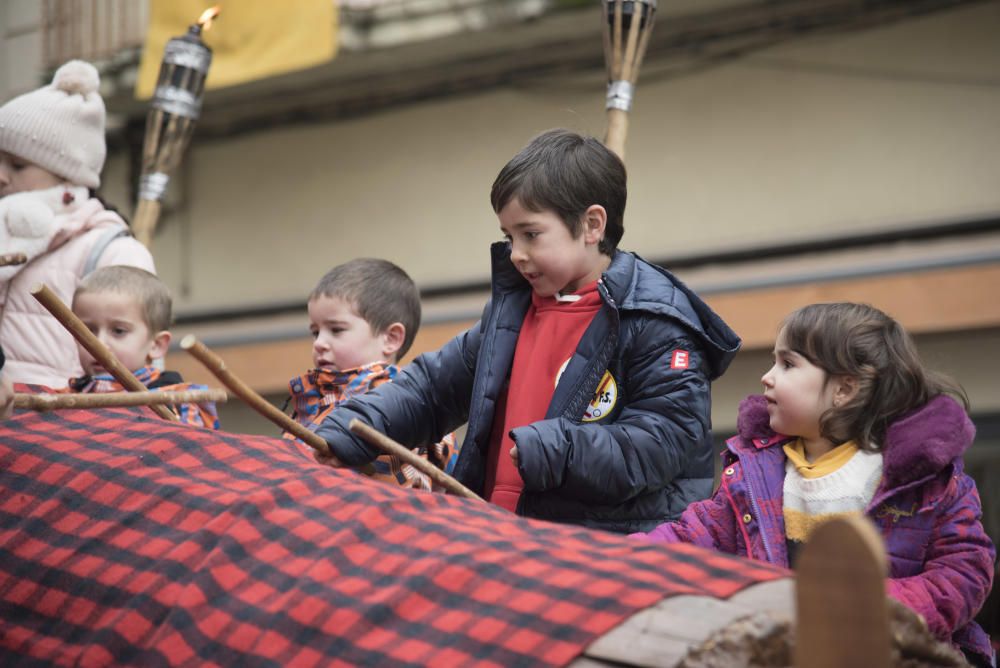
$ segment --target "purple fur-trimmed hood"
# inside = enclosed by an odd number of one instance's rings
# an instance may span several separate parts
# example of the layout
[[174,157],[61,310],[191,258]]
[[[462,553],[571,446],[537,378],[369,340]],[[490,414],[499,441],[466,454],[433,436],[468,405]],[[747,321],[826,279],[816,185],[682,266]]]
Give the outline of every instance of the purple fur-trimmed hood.
[[939,472],[964,453],[972,444],[976,433],[974,425],[961,405],[949,396],[939,395],[920,408],[894,421],[887,431],[884,447],[884,465],[883,476],[887,487],[897,487]]

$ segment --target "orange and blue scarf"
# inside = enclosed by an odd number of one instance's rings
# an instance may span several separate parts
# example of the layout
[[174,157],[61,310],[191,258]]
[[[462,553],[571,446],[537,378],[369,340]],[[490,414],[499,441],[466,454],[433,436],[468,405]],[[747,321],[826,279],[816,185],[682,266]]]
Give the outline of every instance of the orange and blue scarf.
[[[366,393],[385,383],[390,382],[398,375],[398,366],[379,362],[348,370],[338,371],[314,369],[301,376],[292,379],[289,383],[292,418],[314,432],[329,413],[339,405],[354,396]],[[431,490],[432,486],[429,478],[395,457],[384,455],[377,458],[374,465],[376,471],[375,478],[405,487]],[[417,454],[449,472],[457,458],[454,434],[449,434],[439,442],[429,447],[413,448]],[[294,441],[294,436],[286,432],[283,437]]]
[[[134,371],[134,375],[146,388],[155,391],[180,391],[209,389],[204,384],[187,383],[175,372],[164,372],[152,366],[146,366]],[[200,404],[186,403],[172,407],[179,414],[180,423],[219,430],[219,420],[214,402],[205,402]],[[102,374],[94,376],[86,376],[70,379],[69,386],[74,393],[103,393],[124,391],[124,387],[110,374]]]

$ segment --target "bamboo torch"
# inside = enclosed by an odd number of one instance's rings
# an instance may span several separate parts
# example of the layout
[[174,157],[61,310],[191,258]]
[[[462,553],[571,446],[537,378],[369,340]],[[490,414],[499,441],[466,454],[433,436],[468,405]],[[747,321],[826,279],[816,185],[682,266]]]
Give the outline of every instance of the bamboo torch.
[[608,114],[605,145],[624,160],[625,144],[628,128],[628,113],[631,108],[639,72],[652,32],[658,0],[603,0],[603,18],[604,50],[608,78],[606,108]]
[[166,45],[150,110],[147,116],[138,201],[134,219],[134,234],[140,242],[149,247],[160,214],[161,202],[169,181],[170,175],[178,166],[200,116],[205,84],[212,57],[212,51],[201,38],[202,32],[208,29],[219,13],[219,7],[215,6],[205,11],[196,23],[190,26],[186,34],[170,39]]

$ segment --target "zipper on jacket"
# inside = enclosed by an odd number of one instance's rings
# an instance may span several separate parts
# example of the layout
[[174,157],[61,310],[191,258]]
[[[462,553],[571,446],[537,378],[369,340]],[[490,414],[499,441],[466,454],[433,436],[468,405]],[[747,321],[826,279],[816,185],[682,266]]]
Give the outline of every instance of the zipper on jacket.
[[565,401],[559,412],[563,416],[578,422],[592,395],[583,389],[587,387],[596,387],[608,366],[612,354],[618,343],[621,327],[620,312],[614,300],[607,289],[602,276],[597,282],[598,291],[602,298],[611,309],[612,328],[602,347],[593,359],[578,393]]
[[602,277],[598,279],[597,284],[600,293],[606,301],[613,309],[618,310],[617,304],[607,288],[602,274]]
[[[758,531],[769,563],[775,563],[761,520],[762,515],[758,504],[753,492],[753,487],[749,480],[747,480],[746,488],[748,497],[754,514],[754,519],[758,525]],[[746,462],[739,452],[737,455],[743,468],[745,479],[749,470]],[[742,518],[737,518],[737,521],[742,521]]]
[[[486,363],[482,365],[486,371],[480,374],[480,365],[477,358],[477,366],[474,376],[472,400],[470,403],[469,418],[479,414],[481,406],[485,398],[485,387],[488,383],[491,370],[489,362],[492,358],[495,344],[496,328],[492,326],[499,318],[505,299],[504,293],[494,292],[494,304],[491,310],[490,317],[486,324],[485,330],[482,334],[481,349],[479,355]],[[473,438],[477,440],[476,434],[472,434]],[[488,430],[486,437],[488,440],[489,434]],[[483,445],[477,442],[477,447]]]

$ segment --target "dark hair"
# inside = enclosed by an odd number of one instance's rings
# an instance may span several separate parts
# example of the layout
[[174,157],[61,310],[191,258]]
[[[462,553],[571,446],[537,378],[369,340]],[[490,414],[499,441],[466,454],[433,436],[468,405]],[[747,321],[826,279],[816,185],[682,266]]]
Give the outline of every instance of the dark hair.
[[361,318],[368,322],[374,333],[380,334],[396,321],[404,325],[405,331],[404,341],[396,356],[397,360],[403,357],[412,344],[419,327],[421,316],[420,296],[415,284],[405,271],[393,263],[386,260],[373,258],[358,258],[336,266],[323,276],[309,296],[309,301],[321,296],[339,297],[352,304]]
[[612,256],[624,232],[623,219],[627,196],[627,180],[625,167],[620,158],[596,139],[564,129],[553,129],[538,135],[503,167],[492,186],[490,203],[497,214],[515,197],[529,211],[551,210],[559,216],[576,239],[583,232],[582,217],[587,208],[595,204],[601,205],[607,212],[605,235],[599,246],[600,252]]
[[865,304],[849,303],[812,304],[799,309],[786,318],[781,329],[785,345],[831,375],[854,376],[859,386],[854,397],[844,405],[827,410],[820,418],[820,434],[836,445],[853,439],[860,448],[872,451],[880,450],[888,426],[899,417],[923,405],[932,398],[943,393],[953,394],[968,409],[968,400],[962,388],[952,380],[925,368],[909,335],[894,319],[878,309]]
[[131,229],[131,222],[117,207],[111,204],[102,197],[99,194],[97,190],[89,187],[88,192],[89,197],[96,199],[100,202],[104,209],[118,215],[127,226]]
[[125,265],[114,265],[97,269],[82,279],[74,294],[74,302],[83,293],[113,293],[125,295],[136,300],[142,310],[145,323],[153,334],[169,329],[172,321],[172,298],[169,290],[159,277],[143,269]]

